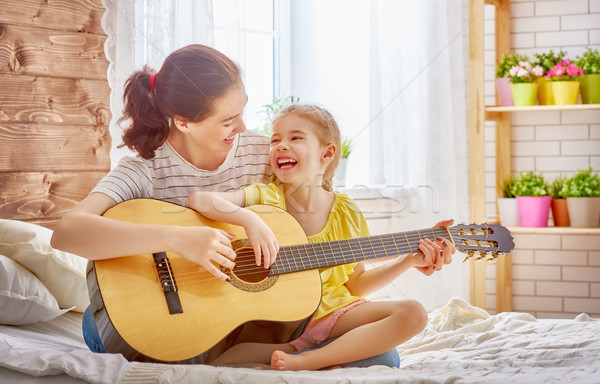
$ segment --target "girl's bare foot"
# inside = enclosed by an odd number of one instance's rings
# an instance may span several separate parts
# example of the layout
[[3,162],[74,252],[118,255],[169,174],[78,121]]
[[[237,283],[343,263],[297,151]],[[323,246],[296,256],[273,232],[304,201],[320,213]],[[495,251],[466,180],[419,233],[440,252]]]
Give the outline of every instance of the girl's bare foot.
[[288,354],[284,352],[278,350],[273,353],[271,359],[271,369],[283,371],[284,370],[299,370],[308,369],[305,359],[302,355],[298,355]]

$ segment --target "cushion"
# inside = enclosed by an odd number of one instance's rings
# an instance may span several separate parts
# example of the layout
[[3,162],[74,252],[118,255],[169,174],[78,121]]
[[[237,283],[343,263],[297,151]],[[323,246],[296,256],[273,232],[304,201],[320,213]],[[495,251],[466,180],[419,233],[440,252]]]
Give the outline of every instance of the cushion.
[[69,309],[60,310],[57,301],[40,280],[36,278],[33,274],[23,267],[5,256],[0,255],[0,324],[7,325],[20,325],[46,321],[50,320],[68,311]]
[[56,299],[60,308],[71,308],[82,313],[89,304],[89,300],[85,276],[87,260],[81,257],[54,249],[49,245],[52,233],[50,229],[37,225],[20,221],[0,219],[0,254],[4,255],[24,267],[36,276],[45,286]]

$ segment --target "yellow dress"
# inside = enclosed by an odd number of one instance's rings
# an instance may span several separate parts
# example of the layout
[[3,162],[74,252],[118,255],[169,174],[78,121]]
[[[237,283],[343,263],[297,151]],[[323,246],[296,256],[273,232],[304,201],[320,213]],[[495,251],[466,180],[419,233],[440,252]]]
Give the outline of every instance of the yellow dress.
[[[326,225],[318,234],[308,237],[309,242],[314,243],[369,236],[367,224],[357,204],[345,194],[334,192],[335,200]],[[333,267],[321,268],[320,273],[322,284],[322,297],[320,305],[312,319],[318,319],[363,298],[351,294],[345,285],[349,275],[353,273],[357,262]],[[244,189],[246,196],[246,206],[256,204],[267,204],[286,209],[286,204],[282,184],[271,183],[267,184],[252,184]]]

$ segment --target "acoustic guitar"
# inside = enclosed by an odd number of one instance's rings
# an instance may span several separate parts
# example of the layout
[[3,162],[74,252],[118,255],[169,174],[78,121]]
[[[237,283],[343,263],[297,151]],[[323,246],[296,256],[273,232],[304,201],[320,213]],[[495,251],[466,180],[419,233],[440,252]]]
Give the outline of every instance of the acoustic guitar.
[[[254,254],[242,227],[213,221],[188,208],[152,199],[133,199],[116,205],[105,213],[105,217],[135,223],[187,226],[208,226],[221,229],[234,235],[232,246],[237,255],[236,266],[233,270],[221,269],[232,278],[229,283],[215,278],[200,266],[170,251],[89,262],[87,274],[88,288],[95,319],[102,340],[107,352],[120,353],[130,361],[194,364],[206,362],[209,355],[234,343],[243,341],[286,342],[297,338],[320,303],[321,293],[320,268],[398,255],[418,250],[419,239],[442,237],[451,240],[459,251],[471,257],[492,260],[513,250],[514,244],[509,231],[499,224],[459,225],[321,243],[309,243],[301,227],[293,217],[283,210],[267,204],[246,207],[258,214],[274,232],[280,245],[277,260],[268,270],[255,265]],[[268,339],[259,330],[268,330]]]

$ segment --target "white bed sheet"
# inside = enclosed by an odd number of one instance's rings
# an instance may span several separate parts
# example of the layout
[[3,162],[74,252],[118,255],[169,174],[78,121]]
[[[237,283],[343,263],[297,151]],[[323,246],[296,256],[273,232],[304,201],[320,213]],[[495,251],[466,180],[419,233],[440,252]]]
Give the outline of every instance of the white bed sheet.
[[80,325],[81,314],[68,313],[49,322],[17,327],[0,326],[0,367],[31,376],[66,375],[92,383],[108,384],[153,383],[310,383],[479,383],[483,382],[546,383],[576,382],[581,383],[600,383],[600,321],[583,314],[572,320],[538,321],[533,316],[522,313],[504,313],[492,316],[460,299],[452,299],[447,305],[431,313],[427,329],[398,348],[401,356],[401,369],[393,369],[385,367],[355,368],[313,372],[279,372],[251,369],[218,368],[200,365],[175,365],[128,362],[118,354],[95,354],[88,351],[81,336]]

